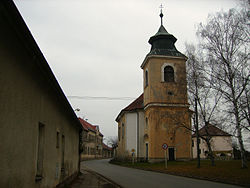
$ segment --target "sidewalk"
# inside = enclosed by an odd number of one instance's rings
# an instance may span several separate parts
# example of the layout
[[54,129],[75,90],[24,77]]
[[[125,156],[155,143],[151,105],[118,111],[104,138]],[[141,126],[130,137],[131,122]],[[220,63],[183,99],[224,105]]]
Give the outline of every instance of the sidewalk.
[[122,188],[104,177],[86,168],[81,168],[81,174],[66,188]]

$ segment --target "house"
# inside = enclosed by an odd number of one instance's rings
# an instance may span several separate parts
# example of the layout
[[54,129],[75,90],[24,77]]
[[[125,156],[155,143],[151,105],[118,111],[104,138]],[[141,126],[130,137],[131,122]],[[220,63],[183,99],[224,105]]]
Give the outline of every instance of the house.
[[76,176],[79,171],[79,135],[81,131],[81,125],[63,92],[47,62],[31,34],[12,0],[0,0],[0,23],[1,27],[0,32],[0,136],[1,140],[0,145],[0,187],[36,188],[55,187]]
[[[233,153],[232,140],[232,135],[231,135],[227,133],[215,126],[210,124],[208,124],[207,128],[203,127],[199,130],[199,136],[204,137],[210,136],[211,138],[211,142],[210,140],[212,150],[216,158],[232,158]],[[205,140],[201,138],[199,140],[200,154],[200,158],[204,158],[202,159],[208,158],[208,148]],[[197,149],[196,134],[193,134],[192,137],[193,158],[197,158]]]
[[111,158],[112,156],[112,148],[111,148],[105,144],[103,142],[102,145],[102,149],[103,147],[102,154],[102,158]]
[[186,68],[186,63],[187,57],[178,51],[175,46],[176,39],[173,35],[168,33],[162,23],[163,14],[161,12],[160,16],[161,20],[161,24],[157,33],[148,40],[151,45],[151,50],[146,56],[141,66],[143,73],[143,93],[127,107],[120,111],[116,119],[118,126],[118,140],[117,157],[121,159],[131,158],[132,154],[139,160],[147,160],[150,162],[164,161],[165,151],[162,147],[163,145],[168,146],[166,149],[168,160],[188,160],[192,158],[191,131],[191,113],[188,102],[187,95]]
[[102,158],[102,153],[103,147],[102,142],[103,144],[103,136],[99,129],[99,126],[95,126],[91,124],[85,120],[81,118],[78,118],[83,128],[82,141],[82,147],[81,160],[85,160],[98,158]]

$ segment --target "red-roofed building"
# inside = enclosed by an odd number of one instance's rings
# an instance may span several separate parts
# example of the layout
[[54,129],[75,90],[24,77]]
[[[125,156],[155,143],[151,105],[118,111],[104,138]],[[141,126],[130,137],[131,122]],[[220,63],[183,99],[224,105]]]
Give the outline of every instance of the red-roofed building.
[[[203,127],[199,130],[199,134],[201,137],[205,137],[210,136],[212,137],[210,141],[213,153],[214,153],[215,157],[220,158],[220,157],[227,158],[231,158],[233,153],[232,140],[231,135],[222,130],[217,127],[213,125],[209,124],[207,127]],[[200,150],[200,157],[203,158],[207,158],[208,156],[208,148],[206,142],[206,141],[201,138],[200,139],[200,146],[199,144]],[[196,158],[197,156],[196,134],[194,134],[193,133],[192,138],[193,158]]]
[[82,138],[82,147],[81,160],[85,160],[97,158],[102,158],[102,152],[103,148],[102,147],[103,139],[103,135],[99,130],[99,126],[90,124],[90,123],[85,120],[81,118],[78,118],[83,127]]

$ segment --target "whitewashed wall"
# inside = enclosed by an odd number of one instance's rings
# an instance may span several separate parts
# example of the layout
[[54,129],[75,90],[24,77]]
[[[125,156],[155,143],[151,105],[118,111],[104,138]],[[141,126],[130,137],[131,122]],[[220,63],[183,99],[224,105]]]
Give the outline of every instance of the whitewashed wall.
[[137,156],[137,113],[135,112],[131,112],[133,113],[127,113],[126,116],[125,133],[126,131],[126,147],[125,149],[131,153],[131,150],[134,149],[135,149],[136,152],[135,152]]

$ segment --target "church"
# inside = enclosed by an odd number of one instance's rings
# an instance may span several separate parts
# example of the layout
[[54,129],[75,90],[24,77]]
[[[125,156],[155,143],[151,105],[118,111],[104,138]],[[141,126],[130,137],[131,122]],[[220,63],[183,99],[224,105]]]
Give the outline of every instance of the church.
[[[186,66],[187,57],[177,50],[175,46],[176,38],[165,29],[162,22],[163,15],[161,11],[160,17],[161,19],[161,24],[157,33],[149,39],[151,50],[146,56],[141,65],[143,72],[143,93],[135,100],[125,108],[121,110],[116,119],[118,126],[118,140],[117,157],[121,159],[131,158],[131,156],[135,156],[137,160],[156,162],[164,160],[165,156],[165,150],[168,160],[188,160],[192,158],[192,153],[191,117],[192,113],[189,108],[187,93]],[[163,145],[167,146],[164,150]]]

